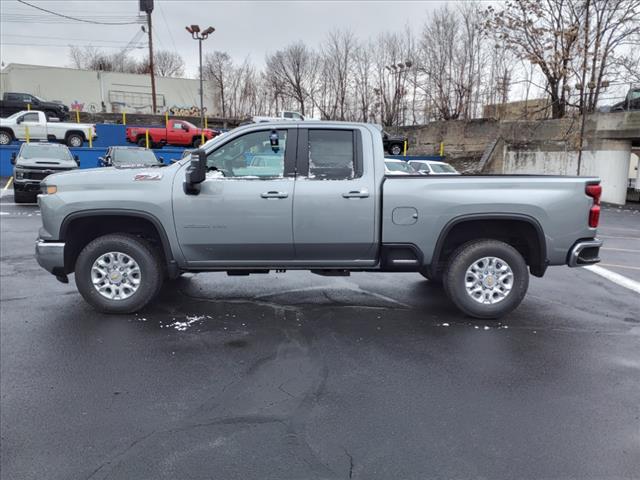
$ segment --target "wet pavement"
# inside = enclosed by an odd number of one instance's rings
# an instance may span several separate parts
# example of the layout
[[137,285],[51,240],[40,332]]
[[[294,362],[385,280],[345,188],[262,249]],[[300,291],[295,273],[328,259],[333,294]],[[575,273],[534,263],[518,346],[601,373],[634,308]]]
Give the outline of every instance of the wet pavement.
[[[189,275],[165,286],[157,302],[137,315],[109,316],[95,313],[79,296],[72,281],[65,286],[38,267],[33,257],[33,243],[40,221],[37,206],[16,206],[5,196],[0,203],[1,252],[0,369],[1,478],[8,479],[285,479],[564,478],[589,479],[638,478],[640,455],[640,295],[584,269],[551,268],[543,279],[532,278],[529,292],[520,308],[499,322],[474,321],[453,309],[441,290],[415,274],[356,274],[346,278],[326,278],[303,272],[228,278],[224,273]],[[640,214],[606,208],[601,233],[606,242],[602,265],[629,278],[640,280]]]

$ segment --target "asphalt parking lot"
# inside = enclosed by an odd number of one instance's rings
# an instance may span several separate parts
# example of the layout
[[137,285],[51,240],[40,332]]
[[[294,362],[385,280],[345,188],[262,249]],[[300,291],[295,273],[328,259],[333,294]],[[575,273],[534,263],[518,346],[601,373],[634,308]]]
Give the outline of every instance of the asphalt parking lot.
[[[140,314],[119,316],[98,315],[81,299],[72,282],[64,286],[36,265],[32,246],[41,220],[37,206],[18,206],[7,196],[0,198],[1,258],[0,375],[1,479],[325,479],[526,478],[601,479],[640,478],[640,295],[590,270],[551,268],[543,279],[532,278],[529,293],[520,308],[500,322],[473,321],[454,310],[438,288],[414,274],[355,274],[347,278],[325,278],[302,272],[231,278],[222,273],[192,275],[166,285],[155,305]],[[604,210],[600,235],[606,241],[601,267],[640,282],[640,212],[608,208]]]

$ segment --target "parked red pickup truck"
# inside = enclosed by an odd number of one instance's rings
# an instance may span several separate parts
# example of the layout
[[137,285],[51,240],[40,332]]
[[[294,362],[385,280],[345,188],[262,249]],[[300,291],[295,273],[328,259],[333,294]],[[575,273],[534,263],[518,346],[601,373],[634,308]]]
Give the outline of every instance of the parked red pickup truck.
[[128,142],[135,143],[141,146],[146,146],[146,132],[148,129],[149,135],[149,147],[161,147],[165,145],[186,146],[198,147],[201,143],[203,130],[205,142],[213,138],[219,134],[218,130],[210,129],[203,129],[199,128],[187,121],[181,120],[169,120],[167,127],[151,127],[137,126],[127,127],[126,132],[126,137]]

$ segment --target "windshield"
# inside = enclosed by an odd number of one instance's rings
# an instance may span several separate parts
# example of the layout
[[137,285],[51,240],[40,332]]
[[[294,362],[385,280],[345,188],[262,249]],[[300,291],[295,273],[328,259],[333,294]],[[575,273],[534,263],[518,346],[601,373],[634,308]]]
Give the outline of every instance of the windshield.
[[47,101],[35,95],[31,95],[32,97],[41,102],[45,102]]
[[640,89],[635,89],[630,91],[630,97],[629,95],[630,100],[635,100],[640,98]]
[[385,162],[387,168],[391,171],[408,173],[413,174],[417,171],[410,165],[403,161],[398,162]]
[[152,150],[144,149],[115,149],[112,154],[112,164],[115,166],[156,166],[160,164]]
[[45,158],[59,160],[73,160],[73,159],[67,147],[58,145],[38,144],[24,144],[20,153],[20,157],[24,159]]
[[183,120],[181,120],[181,123],[186,126],[190,128],[188,129],[196,129],[199,127],[197,127],[191,123],[187,121]]
[[457,172],[451,165],[445,164],[432,163],[430,164],[431,170],[435,173],[457,173]]

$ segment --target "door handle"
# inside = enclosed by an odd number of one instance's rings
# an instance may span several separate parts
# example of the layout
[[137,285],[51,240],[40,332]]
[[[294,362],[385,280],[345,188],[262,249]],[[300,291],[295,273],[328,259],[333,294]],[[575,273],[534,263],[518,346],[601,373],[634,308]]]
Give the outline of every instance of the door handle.
[[280,199],[289,197],[287,192],[272,191],[268,191],[261,194],[261,198],[269,199],[270,198],[280,198]]
[[343,194],[341,195],[345,198],[367,198],[369,197],[369,193],[367,189],[362,189],[358,190],[353,190]]

